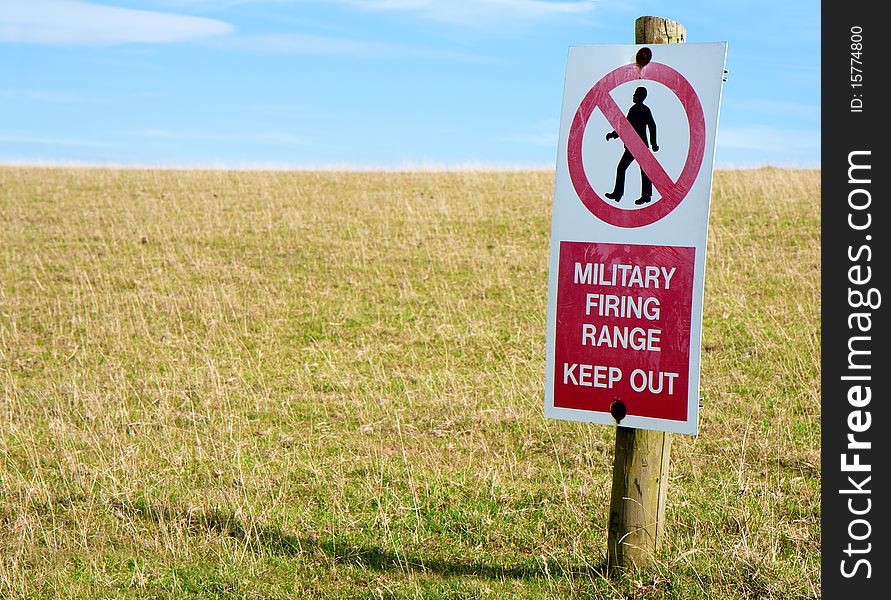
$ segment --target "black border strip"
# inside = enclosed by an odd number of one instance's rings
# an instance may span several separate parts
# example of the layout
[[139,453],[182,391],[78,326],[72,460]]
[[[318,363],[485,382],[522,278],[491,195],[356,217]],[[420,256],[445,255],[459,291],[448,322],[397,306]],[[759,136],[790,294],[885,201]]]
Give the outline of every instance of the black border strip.
[[889,141],[880,137],[880,129],[891,130],[891,99],[881,94],[888,76],[881,63],[887,36],[876,3],[823,1],[822,8],[822,329],[822,597],[858,599],[889,598],[891,563],[889,528],[891,456],[887,440],[891,439],[889,380],[891,369],[886,348],[890,341],[886,303],[891,302],[888,285],[890,222],[887,216],[889,166],[887,161]]

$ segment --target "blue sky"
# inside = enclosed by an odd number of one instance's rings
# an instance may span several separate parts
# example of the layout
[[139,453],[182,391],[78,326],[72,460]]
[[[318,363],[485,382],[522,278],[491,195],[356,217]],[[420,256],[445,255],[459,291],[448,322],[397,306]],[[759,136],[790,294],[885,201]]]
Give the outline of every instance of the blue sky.
[[0,163],[60,163],[170,166],[273,167],[554,166],[567,50],[571,44],[632,44],[634,18],[646,14],[666,16],[686,24],[689,42],[727,41],[729,78],[724,90],[716,159],[719,167],[820,166],[820,4],[815,1],[693,1],[581,0],[146,0],[142,1],[0,0]]

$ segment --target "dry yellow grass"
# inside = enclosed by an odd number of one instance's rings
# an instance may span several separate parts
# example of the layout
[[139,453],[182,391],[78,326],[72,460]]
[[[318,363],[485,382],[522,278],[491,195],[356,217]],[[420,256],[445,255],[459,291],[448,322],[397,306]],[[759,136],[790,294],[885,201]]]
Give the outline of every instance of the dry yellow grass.
[[768,169],[716,174],[706,282],[700,437],[676,437],[669,491],[667,542],[656,569],[615,583],[602,578],[613,433],[612,428],[544,420],[541,413],[551,172],[469,173],[280,173],[0,168],[0,594],[28,597],[370,597],[816,598],[819,581],[819,172]]

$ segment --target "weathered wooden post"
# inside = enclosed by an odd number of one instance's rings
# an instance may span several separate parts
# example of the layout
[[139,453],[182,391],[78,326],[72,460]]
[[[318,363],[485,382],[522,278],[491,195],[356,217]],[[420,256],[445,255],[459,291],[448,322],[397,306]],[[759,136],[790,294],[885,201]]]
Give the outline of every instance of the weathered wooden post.
[[[695,435],[699,432],[700,351],[708,218],[716,135],[727,46],[724,42],[685,45],[685,27],[665,18],[643,17],[636,20],[636,45],[569,47],[555,179],[549,267],[545,365],[544,417],[616,426],[615,456],[609,517],[607,559],[610,574],[651,566],[663,539],[671,434]],[[640,169],[640,199],[624,198],[626,169],[636,160]],[[621,106],[633,88],[632,105],[625,115]]]
[[[670,458],[671,433],[636,429],[618,426],[616,430],[615,453],[608,530],[608,568],[613,573],[632,568],[641,569],[652,563],[654,556],[661,544],[664,532],[664,516]],[[635,21],[635,44],[682,43],[686,41],[685,27],[677,22],[662,17],[642,16]]]

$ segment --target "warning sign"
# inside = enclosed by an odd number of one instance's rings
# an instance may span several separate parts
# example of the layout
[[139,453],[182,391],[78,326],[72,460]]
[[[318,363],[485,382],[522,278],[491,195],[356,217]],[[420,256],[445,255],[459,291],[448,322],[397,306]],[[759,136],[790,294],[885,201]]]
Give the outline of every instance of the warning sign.
[[559,262],[554,406],[566,408],[610,412],[612,402],[621,401],[626,413],[683,421],[687,413],[686,393],[689,375],[689,335],[695,248],[561,242]]
[[545,413],[547,417],[695,434],[698,428],[699,362],[707,226],[715,141],[726,47],[725,43],[636,46],[591,46],[570,48],[562,115],[552,221],[545,384]]
[[[676,207],[689,191],[702,165],[705,137],[705,124],[702,108],[695,90],[682,75],[667,65],[650,62],[642,67],[635,63],[620,67],[609,73],[594,85],[582,101],[574,117],[567,147],[567,158],[573,185],[581,200],[589,210],[605,222],[624,227],[637,227],[651,223],[663,217]],[[614,129],[605,139],[618,138],[624,143],[625,150],[619,163],[615,188],[604,197],[620,202],[624,192],[624,173],[633,159],[639,163],[642,183],[641,197],[635,201],[636,205],[651,204],[653,183],[661,194],[663,201],[635,211],[621,210],[603,201],[592,187],[587,177],[582,157],[582,142],[587,123],[594,109],[599,109]],[[673,181],[653,153],[659,149],[656,143],[656,126],[651,110],[644,104],[648,91],[642,84],[636,87],[628,117],[624,116],[610,92],[623,83],[648,80],[660,83],[676,94],[684,109],[690,133],[690,141],[683,169],[677,181]],[[648,141],[648,134],[652,142],[652,152]]]

